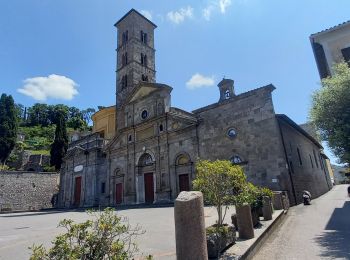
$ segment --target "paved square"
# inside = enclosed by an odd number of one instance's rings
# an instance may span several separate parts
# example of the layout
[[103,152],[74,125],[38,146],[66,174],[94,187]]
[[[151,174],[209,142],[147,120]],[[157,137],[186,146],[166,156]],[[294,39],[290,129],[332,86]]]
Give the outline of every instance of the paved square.
[[[58,222],[65,218],[70,218],[80,223],[88,218],[86,212],[67,211],[48,211],[46,212],[32,212],[22,213],[0,214],[0,259],[8,260],[23,259],[29,259],[30,253],[29,247],[34,243],[39,244],[43,243],[47,248],[50,244],[53,237],[63,231],[57,227]],[[138,244],[141,252],[146,255],[151,254],[157,259],[175,259],[175,240],[174,211],[173,207],[162,207],[158,208],[149,208],[127,209],[117,211],[123,216],[128,217],[130,224],[133,225],[139,224],[147,232],[138,238]],[[217,215],[215,208],[211,207],[205,207],[205,218],[207,227],[216,222]],[[230,222],[230,216],[234,211],[234,207],[230,207],[226,216],[226,222]]]

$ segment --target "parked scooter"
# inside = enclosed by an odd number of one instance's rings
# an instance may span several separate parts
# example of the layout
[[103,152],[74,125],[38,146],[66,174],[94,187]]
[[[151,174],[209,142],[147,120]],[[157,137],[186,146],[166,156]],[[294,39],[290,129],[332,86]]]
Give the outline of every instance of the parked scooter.
[[303,201],[304,205],[311,205],[311,193],[307,191],[303,191],[303,196],[302,194],[303,198]]

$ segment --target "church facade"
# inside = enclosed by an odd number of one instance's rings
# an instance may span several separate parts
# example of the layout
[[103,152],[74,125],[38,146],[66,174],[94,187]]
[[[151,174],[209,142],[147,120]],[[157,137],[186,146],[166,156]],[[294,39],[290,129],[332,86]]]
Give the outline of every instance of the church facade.
[[318,141],[286,116],[275,113],[272,99],[273,85],[268,85],[237,95],[235,93],[234,80],[224,78],[218,85],[218,102],[190,112],[172,106],[171,99],[172,87],[156,82],[154,36],[156,25],[136,11],[132,9],[114,25],[118,28],[115,122],[115,136],[106,140],[104,133],[97,132],[70,143],[61,171],[59,203],[61,207],[115,206],[123,204],[159,203],[173,201],[181,191],[192,189],[192,181],[195,177],[195,164],[199,159],[228,160],[243,167],[249,181],[261,186],[266,186],[274,190],[284,190],[288,192],[292,205],[301,202],[301,191],[307,189],[316,197],[328,191],[332,186],[325,164],[322,148]]

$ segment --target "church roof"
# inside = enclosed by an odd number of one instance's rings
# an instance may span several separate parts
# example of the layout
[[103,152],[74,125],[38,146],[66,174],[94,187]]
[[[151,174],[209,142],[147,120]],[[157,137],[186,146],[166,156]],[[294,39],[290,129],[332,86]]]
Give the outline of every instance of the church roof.
[[317,146],[321,149],[323,149],[323,146],[313,137],[291,119],[286,115],[284,114],[276,114],[276,117],[277,119],[285,122],[292,127],[302,134],[310,140]]
[[312,38],[321,34],[322,34],[333,31],[339,29],[348,25],[350,25],[350,20],[347,21],[342,23],[329,28],[325,29],[321,31],[310,35],[310,38]]
[[147,21],[151,24],[156,28],[157,28],[157,25],[155,24],[139,12],[133,8],[128,12],[113,25],[116,26],[123,20],[133,12],[135,13]]
[[258,91],[264,90],[268,90],[271,92],[276,89],[274,85],[272,84],[271,84],[251,90],[248,91],[237,95],[229,99],[225,100],[221,102],[218,102],[205,106],[192,111],[192,113],[197,114],[207,110],[215,108],[223,104],[230,102],[234,102],[238,100],[239,99],[249,96]]

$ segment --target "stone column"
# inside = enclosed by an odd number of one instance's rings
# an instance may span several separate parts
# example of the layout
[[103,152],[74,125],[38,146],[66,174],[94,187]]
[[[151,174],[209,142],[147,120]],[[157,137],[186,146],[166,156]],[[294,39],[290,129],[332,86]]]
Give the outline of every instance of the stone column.
[[263,198],[263,214],[264,220],[272,220],[272,210],[271,199],[269,197],[265,196]]
[[175,202],[174,214],[175,220],[176,251],[177,256],[177,260],[190,260],[194,259],[199,260],[208,260],[206,237],[205,223],[204,219],[203,196],[201,192],[194,191],[188,192],[184,191],[180,193]]
[[283,192],[277,191],[275,193],[274,191],[273,201],[273,205],[274,209],[279,210],[283,209],[282,193]]
[[244,205],[240,206],[236,206],[237,221],[238,227],[239,237],[243,239],[249,239],[254,238],[254,231],[252,219],[251,210],[250,205]]

